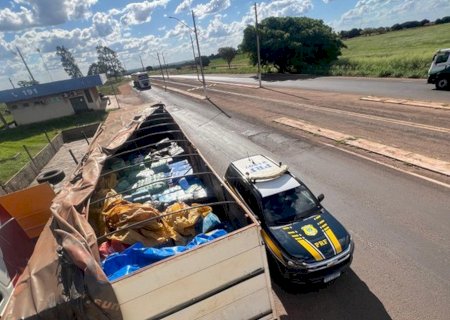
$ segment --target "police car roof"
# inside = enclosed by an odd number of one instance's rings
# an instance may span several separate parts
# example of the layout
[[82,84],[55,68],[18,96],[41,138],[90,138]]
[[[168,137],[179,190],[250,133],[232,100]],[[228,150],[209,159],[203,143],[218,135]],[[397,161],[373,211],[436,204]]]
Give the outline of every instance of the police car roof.
[[274,161],[267,157],[263,155],[254,155],[232,162],[232,163],[242,176],[246,177],[251,180],[254,179],[272,179],[279,176],[287,171],[287,166],[278,164]]
[[288,174],[283,174],[283,175],[275,179],[265,181],[257,182],[254,185],[259,192],[263,198],[276,194],[298,187],[300,184],[295,178]]

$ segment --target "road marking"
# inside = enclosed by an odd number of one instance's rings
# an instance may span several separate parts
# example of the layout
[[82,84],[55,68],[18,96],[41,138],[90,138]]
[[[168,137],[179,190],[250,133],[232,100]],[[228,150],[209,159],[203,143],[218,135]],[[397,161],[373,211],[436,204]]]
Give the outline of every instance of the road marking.
[[372,96],[368,96],[366,97],[361,97],[360,100],[367,101],[396,104],[413,106],[429,108],[435,109],[439,109],[450,110],[450,106],[447,105],[449,104],[433,102],[419,101],[403,99],[389,98],[378,97]]
[[353,156],[361,158],[367,161],[369,161],[379,165],[387,167],[405,174],[410,175],[423,180],[439,185],[448,189],[450,189],[450,184],[445,183],[425,176],[412,172],[408,171],[380,161],[352,151],[327,143],[319,141],[317,142],[319,143],[326,146],[352,155]]
[[273,120],[275,122],[282,124],[305,131],[349,145],[353,146],[397,160],[441,174],[448,176],[450,176],[450,162],[435,159],[419,154],[411,152],[398,148],[385,145],[365,139],[356,137],[339,132],[319,127],[308,123],[304,121],[285,117],[281,117]]
[[[384,122],[417,128],[427,130],[444,133],[450,133],[450,128],[439,127],[407,121],[381,117],[372,115],[368,115],[354,112],[341,110],[325,107],[320,107],[293,102],[277,100],[278,99],[265,98],[252,95],[237,93],[223,90],[215,89],[210,89],[210,91],[215,92],[244,97],[266,101],[274,102],[274,103],[298,106],[318,111],[323,111],[338,114],[345,115],[383,122]],[[193,85],[181,83],[172,82],[174,83],[186,86],[191,86]]]
[[[450,189],[450,184],[431,178],[424,176],[420,174],[402,169],[387,163],[369,157],[353,151],[342,148],[333,144],[328,143],[321,141],[316,141],[316,143],[323,145],[331,149],[334,149],[346,153],[355,157],[360,158],[378,165],[383,166],[396,171],[400,172],[404,174],[409,175],[422,180],[438,185],[447,189]],[[202,96],[199,100],[205,100]],[[189,95],[188,93],[184,92],[184,94]]]
[[439,127],[406,121],[393,119],[370,115],[367,115],[353,112],[341,110],[325,107],[320,107],[287,101],[283,101],[275,99],[267,98],[260,97],[251,95],[232,92],[216,89],[210,89],[210,91],[217,92],[254,99],[271,102],[297,106],[310,109],[312,110],[329,112],[332,113],[345,115],[373,120],[406,126],[428,130],[437,132],[446,133],[450,133],[450,128]]

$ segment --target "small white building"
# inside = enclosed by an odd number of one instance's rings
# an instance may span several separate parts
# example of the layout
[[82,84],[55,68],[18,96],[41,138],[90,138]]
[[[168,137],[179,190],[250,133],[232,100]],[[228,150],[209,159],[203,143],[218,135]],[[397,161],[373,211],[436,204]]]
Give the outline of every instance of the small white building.
[[33,123],[75,114],[91,110],[98,110],[105,109],[106,103],[101,100],[96,86],[103,85],[106,81],[106,76],[103,74],[58,81],[13,89],[0,91],[0,102],[4,102],[13,116],[15,121],[19,125]]

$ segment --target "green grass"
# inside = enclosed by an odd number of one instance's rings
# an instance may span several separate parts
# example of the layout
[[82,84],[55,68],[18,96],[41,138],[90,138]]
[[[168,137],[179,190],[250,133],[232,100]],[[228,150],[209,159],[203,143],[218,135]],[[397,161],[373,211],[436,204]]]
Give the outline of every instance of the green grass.
[[4,183],[23,167],[29,160],[29,159],[22,145],[26,145],[32,155],[36,154],[49,143],[44,134],[45,131],[51,139],[63,130],[83,125],[102,121],[106,118],[108,113],[104,111],[93,111],[80,114],[27,125],[23,125],[18,127],[0,131],[0,182]]
[[348,48],[342,50],[342,55],[335,64],[331,67],[330,72],[333,75],[388,77],[406,77],[413,78],[426,77],[433,55],[438,49],[450,47],[450,24],[443,24],[441,25],[429,26],[390,32],[381,35],[367,36],[362,36],[344,41]]
[[99,92],[104,94],[105,95],[113,95],[114,93],[112,88],[111,85],[113,86],[116,93],[116,94],[120,94],[120,90],[117,88],[120,86],[129,82],[130,82],[130,79],[128,79],[120,77],[116,80],[115,78],[110,78],[103,86],[99,86],[98,89]]
[[[383,77],[396,77],[423,78],[427,76],[427,72],[434,54],[438,49],[450,47],[450,23],[432,26],[422,27],[391,32],[385,34],[369,36],[362,36],[343,41],[348,47],[342,50],[342,54],[337,61],[330,66],[325,66],[321,68],[315,67],[303,71],[303,73],[325,75]],[[210,65],[205,68],[205,73],[228,73],[232,74],[247,73],[257,73],[257,67],[251,65],[248,56],[244,54],[238,54],[231,63],[231,70],[222,58],[212,59]],[[195,68],[185,67],[180,70],[169,69],[169,74],[178,74],[195,73]],[[276,72],[275,68],[269,66],[265,71]],[[160,75],[160,70],[154,70],[149,74]]]
[[[0,104],[0,112],[3,116],[7,123],[11,123],[14,120],[12,115],[8,112],[6,105],[7,104],[1,103]],[[0,128],[1,130],[4,126],[4,125],[0,120]]]

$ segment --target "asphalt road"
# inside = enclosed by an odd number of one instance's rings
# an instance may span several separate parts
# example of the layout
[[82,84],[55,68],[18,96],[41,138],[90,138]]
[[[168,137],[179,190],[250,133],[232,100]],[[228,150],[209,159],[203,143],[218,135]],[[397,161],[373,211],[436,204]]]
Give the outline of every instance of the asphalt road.
[[[312,77],[289,75],[275,75],[264,76],[262,85],[273,87],[279,86],[306,89],[329,91],[347,93],[365,95],[369,95],[426,101],[446,102],[450,104],[450,91],[436,91],[434,85],[427,84],[425,79],[403,79],[343,77]],[[235,82],[258,85],[258,83],[253,75],[206,75],[206,81],[216,81]],[[172,78],[185,78],[196,79],[197,75],[173,75]]]
[[346,227],[352,234],[357,245],[351,270],[326,288],[316,290],[280,287],[277,283],[273,283],[284,319],[447,319],[450,312],[450,276],[448,270],[450,259],[450,198],[448,189],[373,163],[333,148],[305,141],[297,137],[281,134],[273,129],[247,122],[232,114],[228,117],[206,102],[199,102],[154,88],[142,94],[167,104],[169,110],[218,173],[223,174],[229,162],[249,154],[264,153],[288,164],[293,172],[309,186],[315,194],[324,193],[325,199],[323,203]]

